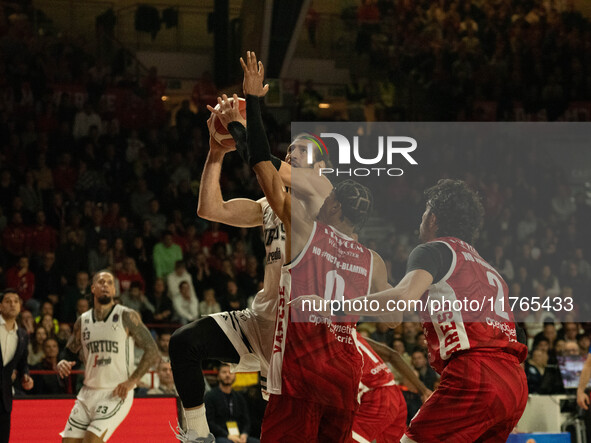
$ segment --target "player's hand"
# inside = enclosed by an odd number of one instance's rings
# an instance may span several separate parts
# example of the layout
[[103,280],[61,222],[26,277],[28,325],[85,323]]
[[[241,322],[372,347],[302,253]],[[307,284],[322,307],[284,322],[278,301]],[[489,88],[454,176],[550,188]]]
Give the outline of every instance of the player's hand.
[[133,380],[128,380],[126,381],[121,383],[114,389],[113,394],[115,396],[119,397],[124,400],[127,396],[128,392],[135,387],[137,381]]
[[323,317],[330,318],[332,314],[331,309],[330,303],[325,303],[324,299],[316,295],[306,295],[304,296],[300,296],[288,302],[288,305],[297,310],[304,312],[312,312]]
[[234,443],[242,443],[242,439],[241,441],[240,437],[233,435],[229,435],[228,434],[227,439],[233,442]]
[[434,392],[428,389],[422,393],[421,396],[421,401],[424,403],[428,400],[433,393]]
[[57,371],[60,377],[64,378],[70,375],[72,368],[76,363],[77,362],[73,361],[61,360],[57,365]]
[[578,406],[585,410],[588,410],[589,406],[590,400],[589,394],[588,394],[584,392],[577,392],[577,402]]
[[21,380],[21,385],[24,390],[30,390],[32,389],[34,385],[34,381],[28,374],[24,374]]
[[210,135],[209,143],[210,145],[210,150],[221,154],[225,154],[232,151],[236,150],[236,148],[235,143],[229,146],[223,145],[218,142],[214,137]]
[[243,89],[245,95],[253,95],[261,97],[266,95],[269,89],[269,85],[267,84],[263,86],[264,72],[264,68],[261,61],[257,61],[255,53],[247,50],[246,63],[241,56],[240,62],[244,72]]
[[217,97],[219,109],[207,105],[207,109],[209,109],[211,113],[216,115],[222,124],[227,129],[229,123],[236,121],[240,123],[244,126],[246,126],[246,121],[240,112],[240,103],[237,94],[233,94],[233,100],[228,99],[227,95],[223,93],[222,97]]

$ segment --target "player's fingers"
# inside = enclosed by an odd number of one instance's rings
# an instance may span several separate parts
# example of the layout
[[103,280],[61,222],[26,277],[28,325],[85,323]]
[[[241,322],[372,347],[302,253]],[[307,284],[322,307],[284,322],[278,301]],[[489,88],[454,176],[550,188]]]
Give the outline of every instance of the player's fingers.
[[261,60],[260,62],[259,60],[258,65],[258,72],[260,76],[264,77],[264,67]]
[[234,94],[233,95],[233,100],[232,105],[233,109],[239,109],[238,97],[236,93]]
[[242,57],[240,57],[240,63],[243,70],[244,71],[248,70],[247,69],[247,66]]
[[263,91],[265,95],[268,92],[269,88],[269,84],[267,84],[263,87]]
[[215,108],[211,107],[208,103],[208,105],[206,105],[206,107],[210,112],[214,113],[216,112]]

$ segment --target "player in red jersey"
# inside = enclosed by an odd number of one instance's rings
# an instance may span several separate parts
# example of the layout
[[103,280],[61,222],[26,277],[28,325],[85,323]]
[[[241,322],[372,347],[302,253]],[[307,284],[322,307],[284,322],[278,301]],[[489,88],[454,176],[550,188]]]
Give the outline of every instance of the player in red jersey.
[[329,298],[351,299],[380,287],[384,289],[388,287],[385,265],[379,256],[355,241],[350,235],[365,222],[371,207],[371,196],[368,189],[351,180],[340,183],[326,199],[315,222],[297,201],[292,199],[290,194],[285,191],[279,174],[271,162],[270,151],[260,116],[259,97],[265,95],[266,89],[262,87],[263,72],[261,63],[257,64],[254,53],[248,52],[246,64],[241,60],[245,74],[243,85],[247,103],[247,133],[249,160],[271,207],[284,224],[286,232],[286,256],[289,261],[282,271],[276,329],[267,388],[271,395],[265,414],[261,438],[261,442],[314,442],[319,441],[344,442],[349,441],[361,374],[363,357],[358,348],[354,318],[348,317],[335,322],[287,306],[293,297],[314,292],[321,292]]
[[[395,288],[367,297],[368,301],[375,299],[384,310],[392,309],[392,301],[421,301],[426,308],[420,315],[429,348],[430,363],[441,375],[440,386],[414,417],[401,442],[490,442],[505,441],[523,413],[527,400],[527,384],[524,372],[520,365],[527,355],[527,347],[518,342],[512,313],[508,311],[508,289],[506,283],[492,266],[483,260],[472,246],[482,222],[483,208],[477,195],[461,180],[439,180],[437,185],[426,190],[427,203],[420,227],[420,238],[423,243],[412,251],[409,257],[406,275]],[[444,301],[453,302],[467,300],[469,309],[442,309]],[[435,309],[434,301],[441,303],[440,309]],[[303,298],[314,300],[317,296]]]
[[[352,430],[351,442],[369,443],[375,440],[378,443],[398,442],[406,429],[406,420],[407,416],[406,403],[400,389],[395,383],[393,375],[389,368],[372,348],[380,344],[374,342],[370,345],[363,337],[358,336],[359,345],[364,357],[362,377],[359,390],[359,399],[360,407],[354,418]],[[419,378],[413,374],[415,379]]]

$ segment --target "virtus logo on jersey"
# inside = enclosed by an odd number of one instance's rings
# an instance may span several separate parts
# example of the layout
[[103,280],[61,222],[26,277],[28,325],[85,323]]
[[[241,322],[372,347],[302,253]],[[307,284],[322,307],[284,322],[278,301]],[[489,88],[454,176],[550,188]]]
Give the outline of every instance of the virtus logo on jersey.
[[[404,171],[401,167],[391,167],[402,159],[413,166],[419,163],[409,154],[417,149],[417,142],[414,138],[405,136],[378,136],[371,140],[377,148],[377,154],[375,149],[366,146],[365,152],[360,152],[359,139],[358,135],[352,136],[352,142],[344,135],[334,132],[322,132],[319,137],[313,134],[301,138],[308,140],[307,147],[307,160],[310,165],[314,163],[315,150],[319,151],[321,156],[328,155],[327,143],[329,138],[337,142],[338,150],[338,162],[336,167],[319,168],[319,175],[353,176],[386,175],[395,177],[402,176]],[[364,165],[364,167],[351,167],[353,157],[355,164]],[[373,153],[366,159],[368,151]]]

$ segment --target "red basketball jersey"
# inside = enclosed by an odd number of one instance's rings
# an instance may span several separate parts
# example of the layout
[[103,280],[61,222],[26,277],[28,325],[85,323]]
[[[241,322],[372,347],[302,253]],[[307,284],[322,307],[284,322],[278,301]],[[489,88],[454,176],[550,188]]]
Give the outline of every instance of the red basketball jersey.
[[392,373],[387,365],[375,352],[371,346],[362,336],[358,336],[359,348],[361,350],[363,357],[363,361],[362,376],[359,389],[359,398],[366,392],[384,386],[394,385],[394,378]]
[[357,395],[362,372],[363,358],[357,345],[356,318],[349,316],[338,322],[333,322],[310,311],[297,310],[286,304],[301,295],[317,294],[327,300],[352,299],[369,294],[372,268],[372,255],[370,250],[330,226],[316,222],[306,247],[292,263],[283,267],[280,288],[275,336],[268,380],[269,393],[287,395],[334,407],[353,410],[357,405]]
[[[500,275],[492,266],[482,259],[476,250],[469,244],[457,238],[447,237],[433,240],[446,244],[451,250],[453,254],[452,264],[448,272],[441,281],[431,286],[422,297],[425,308],[421,313],[421,320],[429,348],[430,365],[440,374],[454,352],[471,350],[488,351],[502,351],[514,355],[522,362],[527,355],[527,347],[517,341],[516,332],[513,315],[509,308],[508,291],[507,285]],[[433,301],[442,303],[441,308],[435,312],[431,312]],[[455,309],[451,305],[457,300]]]

